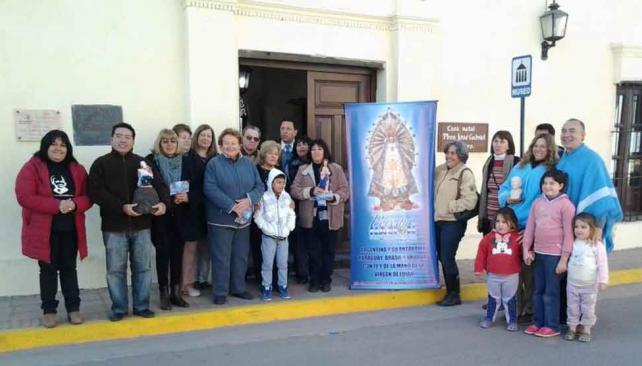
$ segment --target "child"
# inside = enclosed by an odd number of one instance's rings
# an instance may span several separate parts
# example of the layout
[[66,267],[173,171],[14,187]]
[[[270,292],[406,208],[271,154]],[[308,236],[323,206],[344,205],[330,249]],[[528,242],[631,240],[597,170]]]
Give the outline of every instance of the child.
[[287,288],[288,235],[295,227],[295,213],[293,209],[294,204],[288,193],[284,191],[286,177],[284,173],[277,169],[272,169],[269,173],[267,183],[267,189],[262,198],[254,217],[256,225],[262,230],[262,239],[261,250],[263,259],[261,268],[262,282],[262,300],[271,301],[273,266],[275,255],[277,263],[279,296],[283,299],[290,299]]
[[[568,266],[567,289],[567,314],[569,329],[565,336],[566,340],[573,340],[577,337],[581,342],[589,342],[591,338],[591,327],[596,323],[595,308],[598,290],[602,291],[606,289],[608,282],[608,264],[605,246],[598,238],[599,230],[594,216],[587,213],[579,213],[574,220],[574,232],[576,237]],[[578,325],[582,326],[581,332]]]
[[540,337],[552,337],[560,334],[560,275],[566,271],[568,258],[572,249],[573,239],[573,220],[575,209],[565,193],[567,182],[567,174],[557,169],[551,169],[544,174],[541,181],[542,196],[534,201],[530,211],[524,235],[523,249],[524,263],[530,266],[534,261],[534,291],[533,295],[534,317],[534,323],[525,330],[525,334],[533,334]]
[[479,245],[475,263],[475,276],[482,276],[485,270],[487,274],[488,300],[486,316],[480,323],[481,328],[487,328],[492,325],[496,317],[500,304],[504,305],[508,331],[518,331],[517,316],[517,302],[515,297],[517,290],[522,257],[522,251],[517,228],[517,219],[514,212],[511,208],[505,207],[498,210],[495,223],[495,229],[483,237]]

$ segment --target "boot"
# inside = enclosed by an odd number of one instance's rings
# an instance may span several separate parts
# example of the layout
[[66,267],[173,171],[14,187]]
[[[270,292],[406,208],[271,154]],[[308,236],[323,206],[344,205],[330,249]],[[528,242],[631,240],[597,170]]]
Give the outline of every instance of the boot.
[[171,292],[170,299],[171,304],[180,307],[189,307],[189,303],[188,303],[183,299],[180,288],[180,285],[173,285],[172,288]]
[[167,286],[161,286],[160,288],[159,286],[160,302],[160,309],[163,310],[171,310],[172,306],[170,300],[169,290],[168,290]]
[[445,279],[447,291],[446,296],[442,300],[437,303],[437,305],[444,307],[459,305],[461,304],[460,293],[460,287],[459,280],[458,276],[447,276]]

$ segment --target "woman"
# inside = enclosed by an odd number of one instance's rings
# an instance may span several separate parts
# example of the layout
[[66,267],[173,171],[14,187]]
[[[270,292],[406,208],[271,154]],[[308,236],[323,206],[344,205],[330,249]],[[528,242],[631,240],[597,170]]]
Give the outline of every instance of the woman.
[[204,179],[204,193],[207,198],[206,206],[208,227],[208,242],[212,259],[212,266],[214,286],[213,293],[213,303],[220,306],[225,303],[228,294],[246,300],[251,300],[254,296],[246,291],[245,278],[249,248],[249,228],[253,204],[259,202],[264,190],[264,185],[253,162],[249,158],[241,156],[241,135],[236,129],[226,128],[219,137],[218,142],[221,153],[207,163]]
[[477,227],[478,231],[485,235],[491,231],[494,227],[496,214],[500,207],[498,199],[498,194],[499,188],[511,170],[519,161],[519,157],[515,157],[515,147],[511,133],[507,131],[501,130],[495,133],[492,139],[492,153],[483,166],[482,178],[483,177],[480,197],[479,212]]
[[[264,184],[264,190],[267,190],[267,181],[270,171],[275,168],[278,164],[281,151],[281,145],[275,141],[271,140],[267,140],[262,143],[258,152],[258,163],[256,167],[261,180]],[[253,267],[253,273],[260,286],[261,282],[262,253],[261,250],[261,231],[253,221],[250,228],[250,242]],[[274,268],[276,275],[276,265]],[[277,281],[273,281],[273,283],[277,283]]]
[[343,227],[345,203],[349,198],[349,189],[346,177],[341,166],[333,162],[327,145],[322,139],[312,141],[308,158],[311,163],[300,166],[291,188],[291,195],[294,199],[299,200],[297,220],[305,238],[310,259],[310,281],[309,292],[323,291],[328,293],[331,289],[332,276],[337,240],[337,231]]
[[[540,185],[542,177],[546,171],[554,167],[558,160],[557,149],[553,137],[547,134],[540,134],[533,139],[522,159],[512,170],[500,188],[498,199],[501,207],[507,205],[514,210],[517,217],[521,238],[526,225],[532,202],[541,195]],[[517,295],[518,305],[518,315],[520,324],[530,324],[532,317],[533,267],[522,264],[522,270],[520,274],[520,282]],[[521,184],[521,193],[518,198],[511,198],[511,180],[514,184],[518,179]]]
[[444,150],[446,162],[438,166],[435,171],[434,185],[435,193],[435,223],[438,258],[441,263],[447,292],[444,298],[436,304],[443,306],[461,305],[460,292],[459,272],[455,258],[459,243],[465,233],[467,225],[467,220],[457,220],[454,214],[460,212],[473,209],[477,202],[477,197],[474,174],[465,164],[468,158],[468,147],[460,140],[446,143]]
[[175,132],[169,129],[162,129],[157,136],[152,153],[145,158],[154,171],[160,173],[166,186],[170,192],[171,203],[165,215],[152,217],[152,241],[156,249],[156,264],[159,288],[160,306],[161,310],[171,310],[173,305],[180,307],[189,307],[188,303],[183,299],[181,291],[182,260],[184,243],[181,239],[177,213],[179,206],[189,202],[188,193],[181,190],[175,191],[171,188],[178,182],[190,180],[190,171],[183,166],[184,159],[178,147],[178,138]]
[[[301,230],[298,226],[291,232],[288,239],[291,246],[289,246],[294,258],[294,265],[290,268],[293,268],[295,272],[297,283],[302,284],[308,283],[309,279],[309,264],[308,266],[309,257],[305,243],[305,238],[302,237]],[[289,177],[296,177],[298,170],[301,165],[309,163],[308,156],[311,140],[306,136],[301,136],[296,138],[294,146],[296,154],[294,158],[290,163],[289,168]],[[292,180],[286,183],[286,190],[290,191]],[[298,201],[295,200],[295,212],[298,212]]]
[[17,200],[22,208],[22,251],[25,256],[37,260],[40,268],[40,285],[41,307],[44,313],[43,325],[49,329],[58,325],[56,292],[59,277],[66,308],[68,321],[72,324],[81,324],[84,320],[79,311],[80,302],[76,263],[76,259],[78,252],[82,261],[87,255],[87,243],[85,225],[85,213],[92,205],[87,195],[87,173],[84,167],[77,162],[73,155],[73,148],[66,133],[59,130],[51,130],[40,140],[40,148],[20,170],[16,179],[15,189]]
[[203,187],[203,178],[205,167],[210,158],[218,154],[214,142],[215,135],[213,130],[208,124],[202,124],[195,130],[191,148],[183,159],[183,170],[190,171],[189,190],[187,197],[187,202],[178,206],[177,213],[178,229],[184,243],[182,267],[182,293],[192,297],[200,296],[200,290],[193,286],[197,280],[197,269],[202,268],[203,275],[198,278],[201,288],[207,287],[207,279],[209,271],[209,256],[206,242],[207,230],[205,215]]

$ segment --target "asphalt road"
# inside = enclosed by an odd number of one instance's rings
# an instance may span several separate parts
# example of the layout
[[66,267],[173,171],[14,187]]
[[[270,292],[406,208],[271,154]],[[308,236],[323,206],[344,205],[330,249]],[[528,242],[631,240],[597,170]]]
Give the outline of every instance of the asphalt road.
[[544,339],[505,331],[502,324],[487,330],[480,329],[477,324],[482,314],[479,302],[446,309],[433,306],[257,325],[128,340],[40,349],[0,355],[0,366],[17,365],[147,365],[160,366],[199,365],[303,365],[307,366],[320,365],[507,365],[642,365],[642,284],[609,288],[598,301],[598,323],[594,329],[592,342],[587,344],[566,341],[560,338]]

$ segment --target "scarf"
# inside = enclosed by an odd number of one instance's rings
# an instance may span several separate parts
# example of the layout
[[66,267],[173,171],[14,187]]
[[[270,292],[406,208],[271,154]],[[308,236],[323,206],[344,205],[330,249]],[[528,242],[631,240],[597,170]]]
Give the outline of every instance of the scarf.
[[170,158],[165,156],[161,154],[155,154],[154,157],[155,161],[158,165],[160,171],[167,186],[169,187],[170,184],[178,181],[181,179],[182,165],[182,156],[180,154]]

